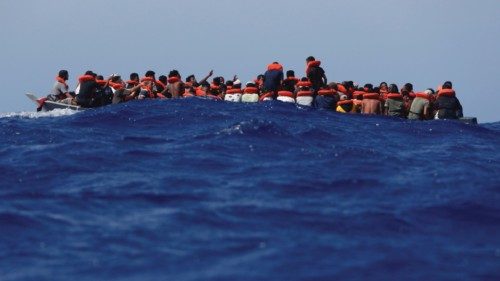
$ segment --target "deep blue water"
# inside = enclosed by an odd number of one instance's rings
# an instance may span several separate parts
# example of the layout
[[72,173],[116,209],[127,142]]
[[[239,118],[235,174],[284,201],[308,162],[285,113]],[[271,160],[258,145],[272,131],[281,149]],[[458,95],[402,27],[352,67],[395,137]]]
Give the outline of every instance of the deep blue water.
[[372,280],[500,280],[500,122],[472,126],[450,121],[414,122],[384,117],[370,117],[304,109],[282,103],[236,104],[193,99],[189,100],[133,102],[59,117],[29,118],[17,116],[0,118],[0,280]]

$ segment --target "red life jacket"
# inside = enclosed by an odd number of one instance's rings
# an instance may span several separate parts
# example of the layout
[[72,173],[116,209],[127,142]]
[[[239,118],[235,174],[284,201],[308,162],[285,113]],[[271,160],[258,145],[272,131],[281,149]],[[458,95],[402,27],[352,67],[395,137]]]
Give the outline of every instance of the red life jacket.
[[264,99],[269,98],[273,98],[273,92],[269,92],[267,93],[266,93],[259,97],[259,101],[264,101]]
[[438,93],[438,97],[441,96],[450,97],[454,97],[456,95],[454,90],[452,89],[441,89]]
[[246,87],[243,92],[246,94],[254,94],[259,93],[259,89],[255,87]]
[[337,102],[338,107],[339,106],[349,104],[353,104],[353,101],[351,100],[344,100]]
[[151,82],[154,82],[155,80],[151,77],[144,77],[139,81],[144,82],[149,82],[147,81]]
[[421,98],[428,100],[430,100],[430,96],[426,93],[422,92],[417,93],[416,94],[415,93],[416,97]]
[[300,81],[295,85],[298,87],[312,87],[312,83],[308,80],[306,81]]
[[107,81],[108,80],[96,80],[97,84],[101,86],[102,86],[106,85]]
[[363,95],[363,99],[372,99],[379,100],[380,98],[379,94],[375,93],[366,93]]
[[403,96],[401,94],[397,93],[390,93],[387,95],[387,99],[393,99],[402,100],[403,98]]
[[123,84],[119,83],[115,83],[110,81],[109,84],[113,89],[118,90],[122,89],[124,88]]
[[292,92],[288,91],[278,91],[278,96],[281,96],[294,98],[294,94]]
[[355,91],[354,91],[352,95],[353,97],[353,99],[360,97],[363,97],[365,93],[366,92],[362,91],[357,90]]
[[80,83],[91,81],[95,81],[95,77],[91,75],[82,75],[84,76],[80,76],[78,80],[79,80]]
[[309,73],[311,68],[314,67],[318,67],[322,64],[321,63],[320,61],[312,61],[308,63],[306,67],[306,77]]
[[240,89],[230,89],[226,91],[226,94],[242,94],[242,90]]
[[283,71],[283,66],[281,64],[277,63],[272,63],[274,64],[270,64],[267,66],[267,70],[270,71],[276,70],[277,71]]
[[167,79],[167,83],[172,84],[179,82],[180,80],[178,77],[174,76],[175,77],[170,77]]
[[323,89],[318,91],[318,95],[325,96],[334,96],[336,92],[335,90],[331,89]]
[[297,92],[297,97],[310,96],[312,97],[313,96],[313,92],[311,91],[301,91]]
[[345,94],[347,94],[347,90],[343,84],[337,84],[337,90],[342,93]]

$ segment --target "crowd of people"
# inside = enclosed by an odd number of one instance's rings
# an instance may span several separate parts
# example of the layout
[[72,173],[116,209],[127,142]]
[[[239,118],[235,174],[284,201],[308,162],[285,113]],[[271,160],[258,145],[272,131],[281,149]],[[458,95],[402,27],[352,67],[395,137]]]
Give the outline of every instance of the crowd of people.
[[162,75],[157,78],[154,71],[147,71],[142,78],[136,73],[132,73],[126,82],[118,75],[112,75],[106,79],[90,70],[80,77],[75,91],[70,91],[67,83],[69,76],[68,71],[62,69],[56,78],[51,94],[40,101],[40,109],[46,100],[90,108],[125,102],[137,99],[169,99],[197,97],[232,102],[262,102],[274,100],[346,113],[378,114],[418,120],[437,119],[457,119],[463,116],[461,104],[457,98],[451,82],[447,81],[436,90],[429,88],[420,92],[414,92],[412,83],[406,83],[399,90],[397,85],[383,82],[376,86],[369,84],[359,85],[351,81],[335,82],[328,83],[324,70],[321,66],[321,62],[311,56],[306,59],[305,77],[297,78],[293,70],[283,71],[283,66],[277,62],[270,63],[265,72],[243,86],[236,75],[230,80],[226,80],[222,77],[214,77],[210,83],[209,79],[214,75],[212,70],[199,82],[194,75],[189,75],[183,82],[180,73],[176,70],[169,71],[168,76]]

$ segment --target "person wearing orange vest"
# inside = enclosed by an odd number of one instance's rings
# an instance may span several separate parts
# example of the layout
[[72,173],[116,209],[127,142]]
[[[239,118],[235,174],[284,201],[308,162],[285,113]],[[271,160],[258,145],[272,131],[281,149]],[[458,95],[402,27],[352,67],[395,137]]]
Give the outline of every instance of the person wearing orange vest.
[[406,116],[405,112],[403,96],[399,93],[397,85],[393,84],[391,84],[388,89],[388,92],[387,99],[384,106],[385,106],[385,115],[403,118],[407,117]]
[[435,107],[437,111],[436,119],[458,119],[463,117],[463,110],[459,100],[458,99],[455,92],[452,87],[452,82],[448,81],[443,84],[441,91],[440,89],[435,103]]
[[423,92],[419,93],[416,93],[414,98],[411,104],[408,115],[408,119],[413,120],[424,120],[429,119],[430,111],[430,103],[431,95],[432,95],[434,91],[432,89],[428,89]]
[[382,114],[382,106],[380,98],[380,95],[374,91],[372,87],[365,87],[370,84],[368,84],[364,87],[366,91],[363,95],[363,99],[361,105],[361,113],[364,114],[375,114],[377,115]]
[[321,65],[321,61],[317,61],[313,56],[309,56],[306,60],[306,76],[312,84],[312,88],[316,94],[322,87],[323,87],[327,85],[327,77],[326,77],[324,69],[319,65]]

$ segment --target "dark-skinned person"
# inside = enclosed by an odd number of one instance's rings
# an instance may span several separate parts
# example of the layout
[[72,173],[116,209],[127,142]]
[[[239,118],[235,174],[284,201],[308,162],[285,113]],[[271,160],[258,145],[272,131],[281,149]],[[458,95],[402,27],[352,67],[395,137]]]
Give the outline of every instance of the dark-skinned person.
[[319,65],[321,65],[321,61],[317,61],[313,56],[309,56],[306,60],[306,76],[312,84],[312,90],[316,93],[323,87],[327,85],[327,77],[326,77],[324,69]]
[[437,112],[436,119],[458,119],[463,117],[463,109],[456,95],[455,91],[452,86],[452,82],[446,81],[442,86],[442,88],[438,91],[437,98],[434,105]]

